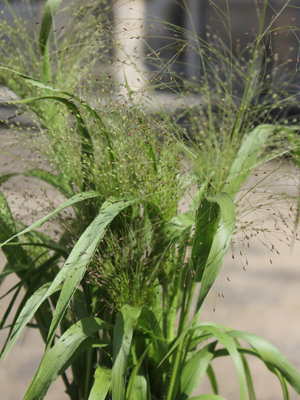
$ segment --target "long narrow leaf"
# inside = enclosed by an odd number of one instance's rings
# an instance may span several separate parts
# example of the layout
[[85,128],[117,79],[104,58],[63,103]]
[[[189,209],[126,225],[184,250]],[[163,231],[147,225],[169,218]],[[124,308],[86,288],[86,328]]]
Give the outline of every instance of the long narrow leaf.
[[97,366],[94,376],[94,383],[89,396],[88,400],[105,400],[107,394],[111,386],[111,381],[112,373],[111,369],[106,369],[99,366]]
[[57,378],[61,373],[65,371],[74,359],[85,349],[84,342],[100,330],[108,327],[107,323],[99,318],[89,317],[78,322],[70,327],[50,350],[45,354],[37,371],[24,397],[24,400],[43,399],[49,387]]
[[240,148],[233,162],[229,173],[226,179],[227,182],[225,186],[224,190],[232,196],[237,193],[241,185],[245,180],[255,165],[258,157],[266,144],[267,140],[272,133],[279,128],[275,125],[267,124],[261,124],[253,129],[244,139]]
[[47,0],[43,11],[40,31],[39,40],[39,44],[40,48],[43,58],[43,79],[46,83],[51,81],[51,69],[49,53],[49,45],[51,29],[53,22],[53,18],[59,5],[61,4],[62,0]]
[[190,400],[226,400],[225,398],[215,394],[207,394],[203,395],[197,396],[190,398]]
[[199,310],[206,296],[213,284],[218,274],[229,247],[234,230],[235,220],[235,214],[234,205],[230,197],[226,193],[222,193],[212,200],[217,202],[220,208],[220,219],[218,228],[214,237],[213,241],[204,271],[203,273],[197,307]]
[[23,329],[33,316],[38,308],[47,297],[54,293],[59,285],[55,285],[50,291],[49,289],[52,283],[47,283],[37,290],[26,303],[21,312],[16,322],[14,323],[9,342],[4,348],[1,353],[0,359],[4,357],[10,350],[20,335]]
[[[2,357],[9,351],[16,341],[23,329],[33,316],[45,299],[53,294],[68,275],[68,279],[65,281],[63,296],[61,296],[55,312],[51,325],[51,332],[48,343],[51,342],[57,326],[70,299],[70,297],[76,288],[79,280],[86,268],[91,258],[98,243],[105,233],[105,229],[117,213],[131,203],[123,201],[118,203],[114,203],[108,202],[104,203],[98,216],[82,235],[69,256],[64,265],[50,285],[48,284],[39,289],[27,302],[13,328],[11,335],[10,341],[1,355]],[[57,212],[62,209],[74,203],[98,195],[93,192],[74,196],[73,198],[66,202],[53,212],[36,223],[31,228],[39,226]],[[72,271],[74,275],[69,273]]]
[[20,232],[14,235],[5,241],[4,243],[0,244],[0,247],[2,247],[13,240],[15,238],[31,231],[38,228],[55,215],[66,208],[84,200],[97,197],[100,194],[90,191],[92,192],[86,192],[78,194],[74,196],[73,197],[62,204],[52,212],[45,216],[40,219],[32,225],[31,226],[26,228]]
[[216,202],[206,200],[208,199],[203,199],[196,213],[195,224],[195,230],[191,253],[191,265],[192,269],[195,273],[194,279],[199,283],[202,279],[205,268],[207,268],[207,262],[218,227],[220,216],[220,205]]
[[122,201],[114,202],[106,201],[103,205],[98,215],[81,236],[75,245],[64,265],[67,272],[65,281],[58,301],[50,328],[47,342],[49,347],[50,346],[55,335],[55,332],[74,293],[80,283],[91,260],[97,247],[104,236],[108,226],[115,217],[124,209],[136,201]]
[[194,391],[200,383],[204,376],[207,370],[208,366],[214,357],[213,353],[217,343],[216,341],[199,350],[184,366],[180,378],[180,393],[179,400],[186,400]]
[[[9,206],[5,198],[1,192],[0,194],[0,243],[2,242],[6,243],[11,240],[15,239],[14,243],[18,242],[15,235],[16,231],[16,225]],[[6,246],[2,249],[8,262],[12,266],[16,266],[15,272],[17,272],[17,266],[24,265],[28,262],[28,258],[24,250],[20,247],[12,248],[12,246]],[[3,275],[0,279],[0,283],[3,279]],[[7,238],[12,237],[9,239]]]
[[240,400],[247,400],[247,385],[246,378],[242,361],[241,356],[238,351],[235,344],[234,340],[229,336],[227,332],[224,332],[217,328],[215,324],[207,323],[202,323],[198,325],[202,329],[206,330],[218,340],[228,351],[236,368],[237,373],[240,387]]
[[77,122],[77,126],[82,139],[82,154],[89,157],[93,157],[93,146],[91,138],[88,130],[77,106],[74,102],[67,98],[56,94],[58,95],[46,95],[29,98],[21,100],[15,100],[7,102],[13,104],[25,104],[34,102],[42,100],[54,100],[63,103],[75,117]]
[[279,370],[282,375],[290,384],[299,395],[300,393],[300,374],[292,365],[282,353],[268,341],[260,337],[253,334],[235,330],[228,332],[228,335],[234,338],[242,339],[255,349],[258,354],[265,363],[273,368]]
[[[108,133],[105,125],[102,119],[98,113],[91,107],[86,103],[79,98],[70,93],[55,88],[48,84],[46,84],[37,79],[31,77],[8,67],[0,66],[0,69],[6,70],[20,77],[25,80],[32,85],[41,89],[45,90],[46,93],[53,92],[60,96],[64,95],[81,104],[86,111],[94,118],[99,128],[99,130],[103,135],[107,145],[110,159],[113,163],[114,159],[114,155],[113,151],[112,142]],[[16,101],[17,104],[21,101]],[[13,103],[10,100],[9,103]]]
[[[220,193],[217,197],[208,200],[217,203],[220,209],[219,214],[220,214],[220,218],[218,227],[214,237],[203,273],[202,277],[200,290],[198,298],[197,309],[199,311],[204,301],[218,274],[230,244],[234,228],[235,220],[235,214],[234,205],[228,194],[224,193]],[[168,357],[179,345],[183,340],[193,324],[197,323],[198,313],[196,313],[192,321],[183,331],[177,339],[167,354],[162,360],[161,363],[168,358]],[[203,260],[201,256],[200,260],[201,264],[195,268],[203,268],[202,265]]]
[[125,376],[128,356],[129,354],[132,338],[134,325],[141,312],[141,308],[135,308],[128,305],[124,305],[118,315],[114,331],[113,344],[113,354],[112,383],[112,400],[125,400]]

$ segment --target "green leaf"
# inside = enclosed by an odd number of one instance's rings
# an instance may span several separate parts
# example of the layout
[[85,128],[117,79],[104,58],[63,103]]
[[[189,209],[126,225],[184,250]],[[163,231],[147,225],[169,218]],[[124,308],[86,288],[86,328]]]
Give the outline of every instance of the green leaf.
[[[26,254],[22,248],[18,246],[14,248],[11,246],[5,246],[3,245],[9,241],[15,239],[13,244],[18,244],[15,233],[16,231],[16,225],[9,206],[3,194],[0,192],[0,243],[5,242],[0,247],[4,246],[3,251],[7,260],[11,267],[15,265],[18,266],[22,265],[26,265],[29,260]],[[17,266],[15,272],[17,272]],[[11,235],[12,237],[8,239]],[[0,278],[0,283],[2,280]]]
[[266,364],[266,365],[272,369],[277,369],[282,375],[290,384],[299,395],[300,393],[300,375],[298,372],[281,352],[274,346],[266,340],[256,335],[240,331],[235,330],[228,332],[228,335],[234,338],[242,339],[248,343],[251,347],[253,347],[260,357]]
[[51,349],[45,354],[35,375],[24,397],[24,400],[43,399],[50,385],[56,380],[58,376],[66,370],[74,359],[83,351],[90,346],[90,341],[86,341],[100,330],[108,328],[108,324],[100,319],[99,318],[89,317],[78,322],[70,327],[61,337]]
[[215,394],[203,394],[205,395],[196,396],[189,399],[190,400],[226,400],[225,398]]
[[241,357],[237,349],[234,341],[228,333],[222,331],[218,328],[218,324],[210,323],[201,323],[196,327],[200,329],[208,332],[218,340],[228,351],[236,368],[237,373],[240,387],[240,400],[247,400],[247,385],[245,373],[244,368]]
[[257,400],[254,387],[250,369],[246,358],[243,353],[242,355],[241,353],[241,357],[243,364],[246,377],[248,390],[249,400]]
[[34,293],[26,303],[12,329],[9,342],[4,348],[1,353],[0,360],[6,355],[13,346],[15,342],[20,335],[23,329],[33,316],[36,311],[41,304],[45,299],[56,291],[58,285],[50,291],[49,289],[52,283],[46,283]]
[[[115,161],[113,150],[113,145],[108,132],[104,123],[102,119],[98,113],[94,109],[77,97],[72,94],[55,88],[27,75],[21,73],[17,71],[10,68],[0,66],[0,69],[6,70],[15,74],[19,76],[26,81],[32,85],[39,88],[44,89],[47,93],[50,91],[55,92],[59,98],[65,99],[65,97],[61,97],[62,94],[76,101],[81,104],[86,111],[94,118],[98,126],[99,130],[103,135],[106,142],[107,149],[109,153],[110,161],[113,162]],[[39,98],[11,101],[5,103],[29,103],[41,99],[40,96]],[[81,120],[78,120],[79,128],[81,127],[83,122],[82,117]],[[74,107],[76,108],[75,104],[71,102],[74,105],[73,110],[69,107],[70,111],[74,113]],[[79,110],[75,115],[80,115]],[[86,137],[88,140],[90,138]]]
[[147,380],[145,376],[141,374],[139,374],[135,377],[130,397],[128,397],[128,400],[147,400],[149,399],[148,394],[148,384]]
[[47,0],[43,11],[40,31],[39,42],[40,49],[42,54],[44,55],[45,51],[46,45],[49,40],[50,33],[53,21],[53,17],[55,14],[57,9],[62,2],[62,0]]
[[258,157],[262,151],[270,135],[278,128],[276,125],[266,124],[261,124],[253,129],[243,140],[240,149],[235,157],[228,175],[226,179],[226,183],[224,189],[228,193],[232,196],[237,193],[241,185],[245,180],[255,165],[257,161]]
[[[126,399],[128,400],[135,399],[135,397],[141,393],[144,393],[142,387],[141,389],[141,385],[144,389],[144,385],[145,383],[147,389],[147,387],[148,383],[144,376],[140,373],[140,371],[141,367],[146,355],[149,351],[150,350],[151,342],[145,349],[144,351],[137,361],[136,361],[133,369],[128,380],[126,395]],[[143,379],[145,380],[143,383]],[[145,399],[148,397],[144,397]]]
[[51,324],[47,341],[47,345],[50,346],[55,335],[55,332],[75,291],[80,283],[91,260],[100,242],[104,237],[107,227],[116,216],[124,209],[135,202],[122,200],[117,202],[112,202],[108,200],[102,206],[98,215],[87,228],[76,243],[63,267],[66,271],[65,281],[57,303],[55,311]]
[[141,308],[132,307],[128,305],[124,305],[118,314],[114,331],[113,342],[113,356],[112,381],[112,400],[121,400],[125,399],[125,378],[127,362],[131,344],[134,326],[141,312]]
[[[89,158],[93,158],[93,144],[87,127],[76,104],[68,98],[58,95],[42,95],[44,96],[39,96],[31,98],[20,100],[9,101],[8,103],[13,104],[17,103],[20,104],[25,104],[42,100],[50,99],[51,100],[55,100],[64,104],[74,116],[76,118],[78,130],[81,136],[81,149],[82,157],[85,156]],[[86,160],[82,159],[83,169],[86,163]]]
[[[45,90],[46,91],[53,91],[57,93],[65,93],[58,89],[54,88],[51,86],[44,83],[37,79],[30,76],[24,74],[11,68],[3,66],[0,66],[0,70],[8,71],[14,74],[27,81],[34,86]],[[10,103],[10,101],[5,101],[5,103]]]
[[195,274],[195,281],[200,282],[202,279],[204,271],[207,265],[207,262],[218,227],[220,216],[220,205],[216,202],[203,199],[196,213],[195,224],[195,230],[191,253],[191,267]]
[[[79,239],[62,268],[51,283],[45,285],[35,292],[33,296],[28,300],[13,328],[10,340],[8,344],[1,355],[2,358],[13,346],[23,329],[33,316],[45,299],[50,296],[56,291],[58,286],[66,279],[61,295],[58,301],[54,316],[51,323],[51,327],[48,338],[48,346],[52,341],[56,328],[60,321],[73,293],[75,290],[99,242],[104,235],[106,228],[113,218],[124,208],[132,203],[123,201],[116,203],[112,203],[108,201],[103,204],[98,216],[86,230]],[[94,192],[90,193],[85,193],[75,196],[56,209],[56,211],[43,218],[29,228],[31,228],[39,226],[57,212],[67,206],[79,201],[89,198],[97,196]],[[24,233],[27,229],[20,233]]]
[[88,400],[105,400],[107,394],[111,386],[111,384],[112,370],[110,369],[102,368],[101,366],[97,366],[94,377],[94,383],[89,396]]
[[171,238],[180,236],[183,232],[188,230],[192,225],[195,221],[194,215],[190,212],[185,212],[187,213],[180,214],[175,217],[174,216],[166,226],[164,230],[165,234],[170,236]]
[[287,383],[285,379],[282,375],[279,370],[275,369],[273,371],[277,376],[281,385],[283,393],[284,400],[290,400],[289,391],[287,385]]
[[90,192],[86,192],[78,194],[74,196],[73,197],[62,204],[52,212],[45,216],[40,219],[32,225],[31,226],[26,228],[20,232],[14,235],[1,244],[0,247],[2,247],[17,237],[33,230],[40,227],[41,226],[47,221],[55,215],[66,208],[72,206],[72,205],[90,198],[98,197],[99,195],[98,193],[91,191]]
[[153,358],[158,363],[162,358],[168,351],[168,345],[155,314],[153,312],[149,307],[143,306],[137,323],[136,329],[141,331],[144,335],[146,333],[153,340],[152,345]]
[[49,51],[49,45],[51,28],[53,23],[53,18],[59,5],[61,4],[62,0],[47,0],[43,11],[40,31],[39,38],[39,45],[43,58],[43,79],[46,83],[51,81],[51,69]]
[[180,378],[180,393],[179,400],[186,400],[195,390],[202,380],[206,372],[208,366],[214,357],[214,350],[218,341],[216,341],[204,347],[197,352],[192,358],[187,361],[182,370]]
[[234,205],[230,197],[225,193],[221,193],[216,197],[208,200],[210,200],[217,203],[220,209],[220,219],[218,227],[213,240],[202,277],[200,291],[198,299],[197,309],[199,310],[206,296],[213,284],[218,274],[228,250],[234,230],[235,220],[235,214]]
[[216,375],[213,368],[212,368],[211,364],[210,364],[207,369],[207,375],[211,385],[212,389],[215,395],[219,393],[217,379],[216,380]]

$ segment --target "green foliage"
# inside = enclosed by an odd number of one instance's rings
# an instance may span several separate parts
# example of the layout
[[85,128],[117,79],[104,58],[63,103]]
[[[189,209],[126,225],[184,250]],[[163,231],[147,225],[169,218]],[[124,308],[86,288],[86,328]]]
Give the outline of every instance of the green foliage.
[[[88,80],[96,63],[95,58],[108,56],[103,50],[110,32],[105,23],[106,1],[101,2],[102,13],[96,13],[98,1],[82,5],[75,1],[65,8],[60,0],[47,0],[42,15],[42,21],[33,43],[18,17],[11,27],[5,22],[0,32],[7,34],[0,71],[1,81],[20,97],[11,104],[26,108],[36,125],[36,136],[30,136],[31,145],[45,155],[51,167],[10,172],[0,177],[1,186],[17,176],[25,176],[48,184],[65,197],[63,203],[28,227],[12,210],[3,192],[0,196],[0,240],[7,262],[0,276],[0,284],[10,274],[15,273],[19,281],[10,291],[12,298],[0,324],[4,327],[23,288],[24,294],[16,311],[1,356],[7,355],[24,329],[34,319],[45,345],[44,355],[25,395],[26,400],[43,399],[50,385],[61,375],[69,397],[74,400],[173,400],[222,399],[211,363],[218,357],[230,356],[236,369],[241,399],[255,400],[256,396],[246,355],[258,357],[280,381],[284,396],[288,399],[288,384],[300,395],[300,375],[284,356],[268,342],[254,335],[200,320],[203,305],[217,277],[233,237],[237,215],[236,197],[245,181],[255,167],[285,154],[299,159],[299,137],[293,134],[296,127],[269,120],[271,111],[282,102],[259,104],[260,95],[266,94],[264,73],[260,74],[261,46],[272,25],[266,31],[263,18],[269,3],[264,2],[258,37],[250,49],[251,60],[249,69],[233,58],[232,49],[223,48],[187,32],[191,45],[198,49],[203,77],[196,83],[183,81],[174,75],[170,83],[163,83],[154,73],[149,93],[155,88],[170,89],[180,95],[185,105],[183,111],[170,116],[162,109],[150,112],[132,99],[132,93],[122,102],[111,95],[118,89],[117,81],[103,73],[96,91],[104,96],[99,100],[93,99],[94,81]],[[55,240],[39,230],[47,222],[54,219],[59,222],[60,232]],[[205,374],[210,378],[212,393],[192,397]],[[191,87],[193,95],[201,94],[206,103],[191,108],[188,101]],[[61,35],[54,31],[60,17],[67,15],[70,22]],[[240,100],[233,82],[234,73],[240,78],[243,88]],[[191,198],[187,211],[181,212],[178,206],[184,196]],[[27,48],[23,56],[14,50],[15,43]],[[162,71],[168,70],[163,60],[159,60]],[[220,76],[216,65],[224,68]],[[71,217],[63,213],[71,209]]]

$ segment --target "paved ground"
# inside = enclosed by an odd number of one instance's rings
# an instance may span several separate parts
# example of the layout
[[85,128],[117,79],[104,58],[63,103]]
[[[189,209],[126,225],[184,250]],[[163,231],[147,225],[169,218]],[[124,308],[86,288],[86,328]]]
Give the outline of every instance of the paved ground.
[[[293,250],[285,244],[291,242],[288,229],[292,222],[290,199],[281,200],[270,197],[270,188],[275,185],[275,191],[288,193],[292,196],[296,195],[296,186],[298,185],[297,172],[287,165],[277,171],[273,178],[266,179],[268,171],[258,171],[257,176],[253,176],[247,187],[253,186],[253,181],[260,182],[248,202],[241,201],[239,209],[242,216],[237,220],[242,235],[229,253],[216,283],[210,293],[203,311],[202,319],[218,322],[234,328],[258,334],[269,340],[279,348],[300,371],[300,249],[299,242],[295,242]],[[5,361],[0,364],[0,398],[4,400],[20,400],[37,366],[42,353],[42,345],[37,332],[27,330],[23,335]],[[15,202],[15,206],[22,204],[21,211],[26,218],[28,208],[35,207],[39,209],[45,206],[47,199],[43,199],[43,194],[35,183],[15,177],[5,189],[10,200]],[[8,131],[2,129],[0,133],[1,147],[0,159],[1,173],[22,168],[25,159],[32,157]],[[261,363],[252,360],[251,365],[258,394],[258,400],[278,400],[282,398],[279,385]],[[229,400],[239,400],[239,395],[236,376],[230,361],[223,359],[216,361],[215,366],[219,377],[223,395]],[[62,385],[59,380],[49,391],[46,400],[66,400]],[[13,285],[15,279],[9,278],[0,289],[0,296]],[[31,189],[37,195],[32,199],[28,199],[23,193]],[[281,221],[273,221],[272,212],[281,213]],[[205,380],[201,386],[201,393],[208,392],[208,384]],[[261,231],[262,218],[268,221],[263,224],[269,231]],[[0,345],[4,339],[4,333],[0,333]],[[292,394],[291,399],[296,400],[300,396]],[[0,261],[1,266],[5,263],[2,255]],[[268,206],[261,208],[260,205],[269,202]],[[255,212],[254,207],[260,206]],[[15,161],[11,163],[12,155]],[[8,148],[12,154],[7,153]],[[1,309],[6,309],[4,304]]]

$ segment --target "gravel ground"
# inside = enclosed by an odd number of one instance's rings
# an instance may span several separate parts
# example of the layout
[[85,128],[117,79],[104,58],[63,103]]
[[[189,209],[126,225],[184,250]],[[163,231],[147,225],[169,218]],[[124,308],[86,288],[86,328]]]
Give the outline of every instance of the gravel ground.
[[[282,202],[275,198],[270,198],[270,187],[275,185],[275,191],[287,193],[292,196],[296,196],[296,188],[298,184],[297,172],[291,166],[285,165],[276,172],[272,178],[268,178],[268,169],[258,172],[251,177],[245,188],[252,187],[254,183],[260,182],[252,193],[248,202],[241,201],[239,207],[242,216],[237,223],[242,234],[229,252],[219,276],[206,301],[201,319],[217,322],[236,329],[248,331],[262,336],[277,346],[296,367],[300,371],[300,264],[300,245],[297,240],[292,248],[286,244],[291,242],[288,231],[293,221],[289,216],[291,203],[288,197]],[[18,400],[22,398],[41,357],[43,346],[37,332],[30,330],[26,330],[9,355],[0,365],[0,398],[6,400]],[[34,207],[38,215],[46,206],[49,196],[59,203],[61,198],[55,198],[48,187],[41,191],[36,181],[25,180],[19,177],[5,185],[6,194],[15,207],[21,208],[22,215],[29,220],[27,209]],[[19,171],[32,156],[7,129],[1,129],[0,134],[1,141],[0,164],[1,173],[10,172],[14,168]],[[259,400],[278,400],[282,398],[279,384],[260,362],[253,359],[250,363]],[[216,360],[215,366],[222,394],[229,400],[236,400],[240,399],[235,370],[230,360],[223,359]],[[47,393],[46,400],[65,400],[62,383],[58,380]],[[0,288],[0,296],[15,283],[14,277],[9,277]],[[204,380],[199,392],[204,393],[209,391],[208,381]],[[271,214],[275,211],[281,213],[281,221],[274,221]],[[0,345],[4,342],[6,332],[0,332]],[[24,197],[24,193],[31,191],[34,195],[31,199]],[[267,202],[270,204],[254,211],[254,207]],[[269,232],[261,231],[262,218]],[[1,307],[3,311],[8,303],[8,299],[4,299]],[[292,393],[291,400],[300,399],[299,395]],[[0,254],[0,266],[4,265],[4,256]],[[274,163],[268,167],[274,169]]]

